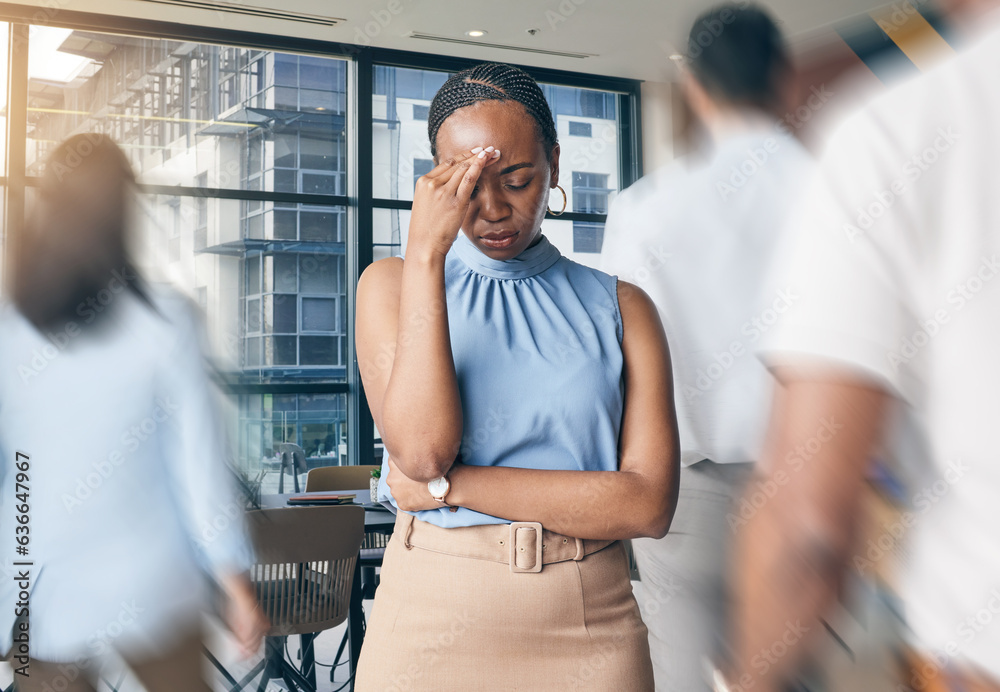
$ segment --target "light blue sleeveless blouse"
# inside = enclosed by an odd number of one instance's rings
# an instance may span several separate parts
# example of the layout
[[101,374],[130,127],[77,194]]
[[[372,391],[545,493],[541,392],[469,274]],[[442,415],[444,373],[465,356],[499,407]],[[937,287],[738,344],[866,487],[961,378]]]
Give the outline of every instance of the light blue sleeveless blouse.
[[[459,459],[464,464],[562,470],[617,471],[618,440],[623,410],[623,386],[622,323],[617,302],[617,278],[566,259],[545,237],[512,260],[498,261],[483,255],[462,232],[446,258],[445,279],[450,336],[463,412],[464,427]],[[445,528],[500,523],[510,520],[460,508],[455,512],[442,508],[414,513],[420,519]],[[395,506],[385,479],[388,473],[387,460],[383,458],[379,498]]]

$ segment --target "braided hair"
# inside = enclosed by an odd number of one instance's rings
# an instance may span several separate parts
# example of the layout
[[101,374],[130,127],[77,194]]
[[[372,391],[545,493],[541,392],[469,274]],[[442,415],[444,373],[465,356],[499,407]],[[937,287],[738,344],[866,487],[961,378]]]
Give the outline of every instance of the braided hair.
[[537,82],[520,68],[498,63],[484,63],[451,75],[435,95],[430,106],[428,116],[428,132],[433,158],[437,157],[436,140],[439,129],[446,119],[458,109],[483,101],[493,100],[502,102],[513,101],[521,104],[536,123],[548,157],[558,140],[554,120],[548,104]]

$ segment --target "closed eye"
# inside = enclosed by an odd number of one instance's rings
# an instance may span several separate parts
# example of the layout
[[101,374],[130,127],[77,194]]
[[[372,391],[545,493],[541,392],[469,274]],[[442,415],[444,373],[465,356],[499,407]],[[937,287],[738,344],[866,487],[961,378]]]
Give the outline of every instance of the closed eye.
[[[532,180],[528,180],[522,184],[507,183],[503,185],[504,189],[511,190],[521,190],[526,188],[531,184]],[[476,185],[472,191],[471,198],[475,198],[480,189],[480,185]]]

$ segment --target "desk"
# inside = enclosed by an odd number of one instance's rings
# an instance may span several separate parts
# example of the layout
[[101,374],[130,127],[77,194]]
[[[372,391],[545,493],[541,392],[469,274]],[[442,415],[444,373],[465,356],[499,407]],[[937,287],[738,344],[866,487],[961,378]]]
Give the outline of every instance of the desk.
[[[364,617],[362,600],[360,555],[354,573],[348,619],[348,625],[351,687],[353,691],[353,679],[364,638]],[[365,507],[365,534],[375,533],[391,534],[395,523],[395,515],[378,505],[379,509],[375,509],[370,500],[370,488],[341,491],[345,494],[354,494],[356,502]],[[287,504],[287,499],[300,493],[262,494],[260,502],[261,509],[297,508]],[[308,659],[303,652],[303,670],[308,670],[311,666],[311,653]]]
[[[366,487],[362,490],[355,490],[335,491],[338,493],[355,495],[355,502],[365,507],[365,528],[366,532],[372,531],[376,532],[391,533],[395,522],[395,515],[378,504],[379,509],[375,508],[370,501],[370,489]],[[260,498],[260,509],[296,508],[296,506],[287,504],[287,499],[303,493],[285,493],[281,494],[263,494]]]

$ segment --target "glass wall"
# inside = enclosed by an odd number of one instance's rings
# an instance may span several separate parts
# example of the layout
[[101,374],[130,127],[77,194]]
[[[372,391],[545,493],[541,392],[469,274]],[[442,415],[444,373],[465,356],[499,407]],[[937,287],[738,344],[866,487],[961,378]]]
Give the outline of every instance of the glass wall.
[[[206,312],[216,364],[231,383],[347,382],[347,232],[346,61],[285,53],[35,26],[31,33],[27,106],[26,159],[28,176],[43,175],[47,152],[72,134],[96,132],[112,136],[129,156],[145,194],[140,202],[140,265],[153,280],[168,280],[186,290]],[[278,443],[296,442],[321,463],[340,462],[339,448],[346,443],[346,396],[334,394],[238,395],[240,457],[249,468],[273,458]]]
[[[0,109],[1,125],[15,108],[27,126],[0,143],[0,182],[13,198],[29,205],[49,152],[68,137],[89,132],[108,134],[123,147],[139,180],[136,250],[139,267],[152,281],[169,281],[184,291],[205,311],[216,373],[232,404],[232,432],[241,466],[253,475],[258,468],[274,469],[276,445],[292,442],[303,446],[311,466],[371,461],[377,440],[358,383],[352,339],[354,282],[369,261],[404,251],[415,181],[433,167],[425,130],[430,101],[449,73],[470,64],[460,60],[413,54],[411,62],[370,49],[271,36],[261,37],[254,48],[236,45],[247,36],[214,31],[210,42],[154,37],[151,26],[105,16],[66,14],[86,18],[87,29],[57,25],[33,26],[27,10],[14,30],[27,37],[28,86]],[[622,114],[623,103],[635,111],[638,88],[633,82],[544,72],[543,87],[557,121],[569,219],[547,220],[543,229],[566,256],[595,264],[608,203],[636,169],[621,141],[629,119]],[[11,142],[24,152],[26,181],[8,175],[8,153]],[[360,103],[371,105],[371,122],[350,122]],[[348,176],[354,169],[373,184],[370,193]],[[5,94],[12,65],[0,69],[0,93]],[[8,25],[0,24],[0,51],[7,56]]]

